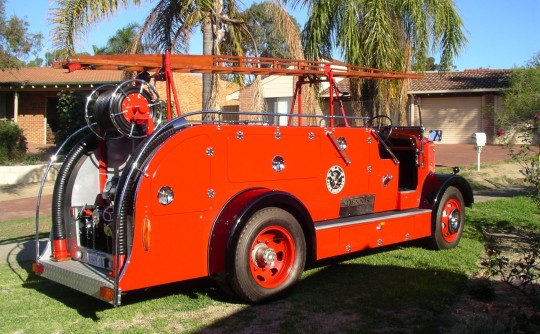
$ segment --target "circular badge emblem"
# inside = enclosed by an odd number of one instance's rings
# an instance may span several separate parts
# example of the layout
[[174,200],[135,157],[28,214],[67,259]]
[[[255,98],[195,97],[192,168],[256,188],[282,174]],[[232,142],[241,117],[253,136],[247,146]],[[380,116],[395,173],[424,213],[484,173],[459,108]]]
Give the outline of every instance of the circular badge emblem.
[[327,188],[330,193],[335,194],[339,193],[343,188],[345,184],[345,174],[343,169],[339,166],[333,166],[327,171],[326,182]]

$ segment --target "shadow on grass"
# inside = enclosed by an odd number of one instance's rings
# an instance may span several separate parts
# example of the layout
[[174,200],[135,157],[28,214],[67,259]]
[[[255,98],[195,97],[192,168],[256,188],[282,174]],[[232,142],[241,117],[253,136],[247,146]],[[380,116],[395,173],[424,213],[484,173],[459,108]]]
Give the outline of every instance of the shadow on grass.
[[406,332],[423,333],[436,333],[444,319],[441,315],[446,312],[464,288],[468,277],[451,272],[415,269],[384,265],[379,266],[345,263],[337,263],[308,271],[291,295],[286,298],[266,304],[248,307],[223,319],[218,320],[201,331],[201,333],[251,333],[255,332],[306,333]]
[[[450,272],[404,268],[395,266],[376,266],[341,262],[381,251],[368,251],[359,254],[318,262],[307,271],[292,293],[285,298],[257,306],[244,305],[234,298],[222,292],[215,280],[208,278],[197,279],[130,292],[122,297],[123,307],[155,302],[158,312],[164,301],[181,295],[187,304],[192,299],[195,303],[202,298],[220,304],[224,310],[234,305],[241,310],[208,326],[203,332],[347,332],[364,328],[385,329],[411,325],[427,332],[439,326],[437,315],[445,310],[464,287],[468,277]],[[15,258],[17,263],[13,263],[12,256],[8,256],[8,263],[28,271],[27,280],[20,276],[24,288],[32,289],[62,303],[67,307],[75,310],[83,317],[99,322],[101,312],[113,308],[109,304],[35,275],[30,271],[35,249],[33,240],[21,243]],[[383,251],[389,251],[395,247],[386,247]]]

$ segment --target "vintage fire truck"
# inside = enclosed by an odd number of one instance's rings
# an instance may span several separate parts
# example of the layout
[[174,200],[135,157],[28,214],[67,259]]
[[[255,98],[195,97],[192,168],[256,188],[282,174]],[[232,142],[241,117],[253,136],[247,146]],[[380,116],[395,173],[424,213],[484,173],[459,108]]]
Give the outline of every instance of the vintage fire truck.
[[[52,198],[52,229],[45,249],[37,250],[33,270],[39,275],[115,305],[120,305],[122,296],[130,291],[190,279],[211,276],[219,279],[243,300],[254,304],[287,293],[299,279],[307,262],[424,238],[438,249],[452,248],[458,244],[463,230],[465,207],[473,205],[473,196],[469,183],[457,173],[435,173],[435,141],[440,132],[425,135],[423,126],[395,126],[386,115],[369,118],[347,116],[341,103],[344,94],[337,89],[336,78],[359,78],[367,80],[398,80],[421,77],[416,74],[395,72],[328,62],[250,57],[167,55],[123,55],[74,57],[62,65],[69,70],[121,69],[138,73],[137,77],[121,84],[97,87],[88,98],[84,114],[89,125],[72,136],[88,132],[65,157],[58,172]],[[173,72],[254,75],[285,75],[297,77],[291,113],[205,111],[180,114]],[[320,115],[304,113],[302,109],[302,86],[325,82],[329,89],[329,110]],[[162,102],[152,81],[165,81],[167,98]],[[36,240],[39,244],[39,200],[36,215]]]

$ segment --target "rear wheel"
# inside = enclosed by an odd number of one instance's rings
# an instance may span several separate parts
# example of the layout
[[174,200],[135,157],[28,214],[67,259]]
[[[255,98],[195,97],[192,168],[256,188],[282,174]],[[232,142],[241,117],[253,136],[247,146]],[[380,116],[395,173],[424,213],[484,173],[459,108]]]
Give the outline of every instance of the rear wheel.
[[303,272],[306,256],[306,243],[302,229],[295,217],[288,212],[278,208],[271,207],[260,210],[253,215],[244,227],[237,241],[234,256],[234,268],[232,268],[230,284],[235,293],[243,299],[250,302],[259,302],[282,294],[289,290],[298,280]]
[[464,209],[465,207],[463,197],[460,191],[454,187],[448,187],[445,191],[438,203],[436,210],[434,210],[435,217],[432,237],[433,245],[438,249],[447,249],[455,247],[458,244],[462,234],[464,223]]

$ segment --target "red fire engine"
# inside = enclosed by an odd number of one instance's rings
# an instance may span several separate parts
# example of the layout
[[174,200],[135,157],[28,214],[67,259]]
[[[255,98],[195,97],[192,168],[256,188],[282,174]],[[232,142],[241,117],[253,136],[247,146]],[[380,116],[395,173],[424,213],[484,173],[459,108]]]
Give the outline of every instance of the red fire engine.
[[[343,64],[301,60],[246,57],[171,55],[75,56],[62,66],[71,71],[81,69],[122,69],[139,73],[138,77],[121,84],[97,87],[88,98],[84,114],[89,125],[75,134],[88,133],[66,156],[57,175],[52,202],[52,229],[46,249],[37,252],[33,269],[37,274],[115,305],[120,305],[122,295],[133,290],[207,276],[218,277],[241,298],[249,302],[259,302],[286,293],[300,278],[306,262],[423,238],[430,239],[437,250],[457,246],[463,229],[465,207],[473,204],[472,191],[467,181],[455,172],[447,174],[435,173],[434,137],[425,136],[423,126],[394,126],[388,117],[379,115],[372,118],[350,117],[345,114],[335,77],[396,80],[421,77],[416,74],[380,70]],[[296,76],[297,82],[291,112],[287,114],[204,111],[173,117],[172,101],[179,107],[172,72]],[[321,115],[302,113],[302,85],[326,82],[330,89],[329,111]],[[167,94],[165,108],[149,79],[165,80]],[[36,216],[36,244],[39,236],[39,201]],[[341,107],[334,114],[334,104]]]

